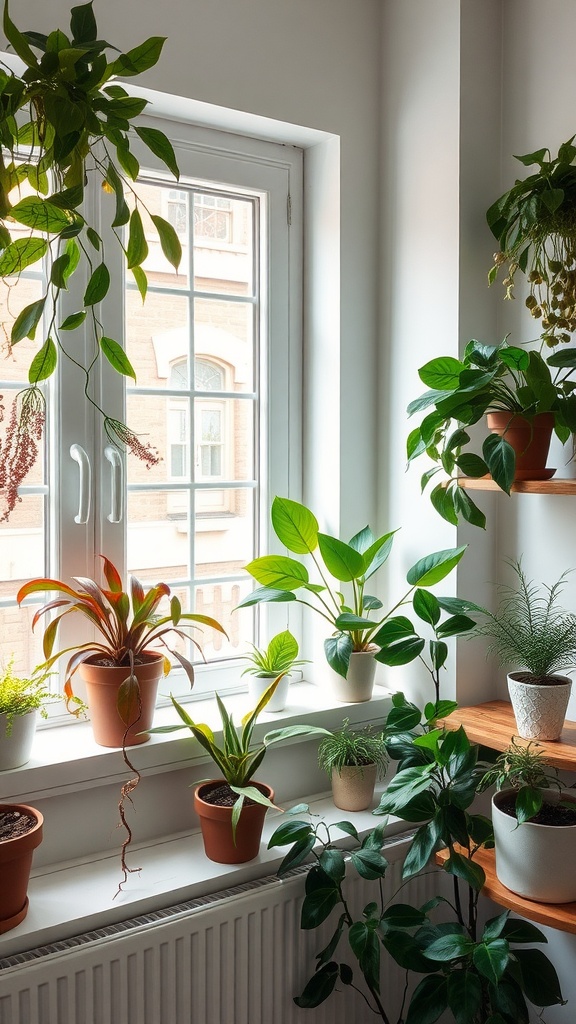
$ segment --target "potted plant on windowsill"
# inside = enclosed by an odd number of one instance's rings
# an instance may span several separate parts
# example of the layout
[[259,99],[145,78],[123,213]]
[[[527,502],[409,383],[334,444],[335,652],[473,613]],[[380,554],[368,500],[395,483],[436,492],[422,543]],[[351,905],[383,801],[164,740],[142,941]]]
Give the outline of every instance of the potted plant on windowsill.
[[[378,598],[366,593],[366,584],[389,557],[395,530],[376,538],[370,527],[365,527],[347,543],[320,531],[316,517],[306,506],[286,498],[275,497],[271,511],[272,523],[278,539],[293,553],[310,557],[321,582],[312,582],[306,564],[291,557],[276,555],[267,555],[254,559],[245,568],[262,585],[241,601],[238,607],[247,607],[267,602],[299,602],[319,614],[329,625],[332,635],[323,642],[328,664],[333,671],[333,682],[336,699],[348,702],[361,702],[370,699],[374,681],[375,657],[380,647],[380,632],[394,613],[409,602],[419,588],[433,585],[444,579],[460,561],[466,547],[443,550],[427,555],[414,564],[407,573],[408,590],[388,612],[382,614],[383,604]],[[396,664],[405,664],[419,655],[421,648],[404,649],[405,660]],[[348,597],[342,591],[342,583],[348,586]],[[370,612],[377,613],[374,619],[369,618]]]
[[57,694],[51,693],[48,684],[48,673],[36,668],[29,677],[20,676],[14,670],[13,656],[0,674],[0,771],[17,768],[29,761],[36,728],[37,711],[45,718],[47,717],[46,704],[51,701],[59,699]]
[[[545,467],[552,430],[565,442],[576,428],[575,399],[571,393],[576,384],[568,378],[576,363],[564,360],[569,371],[563,375],[558,362],[553,376],[547,362],[540,353],[509,345],[506,341],[497,346],[487,346],[473,339],[467,346],[461,360],[446,356],[432,359],[419,370],[420,379],[430,389],[408,405],[409,415],[426,412],[419,426],[410,432],[407,442],[408,463],[424,455],[436,464],[424,472],[421,482],[422,490],[442,471],[449,477],[434,486],[430,494],[432,504],[442,517],[456,525],[460,517],[479,527],[485,527],[485,515],[458,482],[460,476],[479,478],[489,474],[498,486],[508,494],[515,479],[549,479],[554,471]],[[481,443],[481,456],[477,451],[478,445],[468,431],[485,416],[487,420],[486,432]]]
[[250,662],[241,675],[249,674],[248,689],[252,703],[257,703],[264,692],[269,686],[271,681],[280,677],[275,692],[267,704],[267,711],[272,713],[282,711],[286,705],[291,671],[296,667],[306,663],[306,659],[298,659],[299,645],[295,638],[288,629],[272,637],[266,648],[259,648],[251,644],[252,650],[241,658]]
[[363,810],[371,806],[376,779],[384,775],[388,762],[384,735],[374,732],[371,726],[358,730],[349,729],[349,719],[345,719],[341,729],[324,737],[319,745],[318,754],[319,765],[327,774],[331,781],[334,804],[341,809],[351,811]]
[[524,739],[557,740],[562,731],[571,690],[572,681],[566,674],[576,663],[576,615],[558,607],[559,596],[566,579],[567,572],[551,587],[544,585],[540,588],[527,578],[519,562],[511,564],[517,579],[516,586],[500,586],[501,600],[495,613],[482,608],[483,618],[474,631],[474,635],[487,637],[489,641],[487,653],[495,655],[503,665],[516,665],[519,669],[508,674],[508,687],[519,735]]
[[[172,144],[159,129],[134,125],[134,119],[149,105],[147,100],[131,96],[116,80],[136,77],[159,61],[165,38],[154,36],[124,53],[99,37],[92,2],[72,8],[69,33],[56,29],[48,34],[19,30],[10,18],[8,0],[4,2],[3,30],[9,45],[26,67],[22,74],[0,69],[0,124],[2,171],[0,178],[0,277],[15,285],[23,274],[47,261],[48,281],[42,295],[21,310],[10,328],[9,347],[43,332],[41,343],[30,363],[27,386],[14,397],[0,454],[0,519],[7,519],[18,500],[18,488],[37,458],[44,426],[46,398],[43,383],[55,372],[59,359],[70,358],[84,373],[83,394],[102,418],[110,443],[141,458],[148,467],[159,462],[158,452],[98,404],[89,385],[103,358],[121,375],[137,379],[125,349],[107,331],[99,306],[111,288],[101,224],[90,224],[84,189],[87,181],[97,179],[111,196],[108,246],[118,244],[144,300],[148,283],[143,267],[149,251],[141,213],[148,213],[140,196],[136,196],[131,184],[139,175],[139,163],[132,151],[134,134],[178,178],[179,174]],[[181,245],[173,225],[153,213],[150,219],[165,257],[176,270],[181,258]],[[80,307],[63,320],[59,312],[60,300],[75,274],[87,276]],[[89,360],[82,362],[82,346],[73,346],[70,334],[86,323],[91,333]],[[125,196],[135,200],[131,210]]]
[[274,790],[267,784],[255,781],[253,777],[260,766],[270,745],[300,735],[327,735],[327,730],[315,726],[296,725],[273,731],[265,735],[261,744],[252,747],[253,732],[258,717],[272,698],[280,681],[280,677],[269,685],[253,710],[244,716],[240,727],[236,727],[222,700],[216,695],[222,726],[222,739],[220,743],[208,725],[194,722],[185,709],[171,696],[172,702],[183,724],[153,728],[149,732],[165,734],[187,728],[210,756],[221,773],[221,778],[205,780],[196,787],[194,795],[194,808],[199,818],[207,857],[215,862],[231,864],[247,862],[257,856],[259,848],[266,810],[273,806]]
[[478,788],[481,793],[495,784],[497,790],[491,799],[496,858],[496,874],[503,885],[524,898],[547,903],[563,903],[576,901],[576,877],[572,866],[576,839],[576,794],[565,790],[556,770],[548,765],[542,751],[532,741],[522,746],[513,739],[509,748],[498,756],[495,762],[482,777]]
[[0,803],[0,934],[12,929],[23,921],[28,911],[28,902],[27,891],[34,850],[40,845],[43,835],[43,815],[36,809],[27,805]]

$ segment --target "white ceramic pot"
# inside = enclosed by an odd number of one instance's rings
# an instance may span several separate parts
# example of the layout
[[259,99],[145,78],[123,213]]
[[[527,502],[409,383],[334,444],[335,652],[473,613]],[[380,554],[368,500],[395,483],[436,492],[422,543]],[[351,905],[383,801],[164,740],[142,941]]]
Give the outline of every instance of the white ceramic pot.
[[526,739],[545,740],[553,741],[559,739],[564,723],[571,690],[572,679],[561,675],[555,676],[558,684],[550,685],[543,685],[524,682],[518,679],[523,673],[516,672],[508,675],[508,689],[516,721],[519,736]]
[[[265,712],[269,712],[273,713],[281,711],[285,708],[287,702],[290,679],[289,675],[285,674],[280,681],[273,696],[265,708]],[[258,676],[250,675],[248,678],[248,688],[252,706],[256,706],[260,698],[276,677],[276,675],[266,676]]]
[[343,766],[340,772],[334,768],[332,772],[332,786],[333,800],[336,807],[348,811],[358,811],[367,809],[372,804],[376,777],[376,764],[361,766]]
[[[558,826],[542,825],[527,821],[518,826],[516,818],[502,811],[499,805],[509,792],[505,790],[494,795],[492,799],[492,816],[495,842],[496,864],[496,874],[502,884],[516,894],[535,901],[556,904],[576,901],[576,873],[574,869],[574,859],[576,852],[576,826]],[[561,795],[555,790],[546,790],[544,798],[547,803],[556,803]],[[576,797],[572,797],[564,792],[562,798],[576,804]]]
[[353,652],[350,657],[350,661],[346,679],[330,668],[334,696],[339,701],[349,703],[357,703],[369,700],[372,696],[376,666],[376,662],[372,651]]
[[7,732],[8,719],[6,714],[0,714],[0,771],[16,768],[26,764],[30,758],[36,727],[37,711],[33,710],[24,715],[13,716],[9,736]]

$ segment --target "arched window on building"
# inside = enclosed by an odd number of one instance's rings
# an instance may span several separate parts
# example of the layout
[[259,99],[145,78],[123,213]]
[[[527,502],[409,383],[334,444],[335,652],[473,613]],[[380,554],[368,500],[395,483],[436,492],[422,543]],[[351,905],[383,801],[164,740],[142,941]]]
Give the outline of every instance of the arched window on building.
[[[198,483],[214,484],[225,479],[228,475],[230,453],[227,441],[226,400],[208,397],[205,392],[221,393],[226,390],[226,369],[210,359],[197,357],[194,363],[194,391],[199,393],[194,399],[194,478]],[[172,395],[169,400],[168,419],[168,436],[170,476],[173,481],[184,480],[190,476],[190,450],[189,399]],[[226,511],[225,493],[220,490],[198,491],[196,503],[196,513]],[[175,390],[189,391],[189,377],[188,358],[175,360],[170,366],[169,387]]]

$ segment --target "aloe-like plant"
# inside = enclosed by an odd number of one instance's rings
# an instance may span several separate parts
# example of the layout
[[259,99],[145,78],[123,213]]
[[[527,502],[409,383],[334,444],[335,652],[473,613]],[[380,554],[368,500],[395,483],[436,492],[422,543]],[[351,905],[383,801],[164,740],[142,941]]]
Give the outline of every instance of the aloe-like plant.
[[171,695],[172,704],[184,724],[154,727],[149,733],[164,734],[187,728],[210,756],[237,798],[233,806],[232,817],[232,827],[234,835],[243,805],[247,798],[266,806],[275,806],[260,790],[249,784],[262,762],[269,746],[284,740],[303,735],[329,735],[327,730],[319,727],[304,725],[295,725],[271,731],[265,735],[261,744],[252,747],[253,732],[258,717],[272,698],[281,678],[281,674],[263,693],[255,708],[243,716],[240,728],[234,725],[233,716],[228,711],[217,693],[216,698],[222,724],[222,742],[218,743],[212,729],[206,724],[194,722],[183,706]]
[[288,674],[293,668],[307,663],[307,659],[298,659],[299,647],[297,640],[288,629],[275,635],[270,641],[266,648],[259,648],[252,643],[250,652],[241,657],[251,663],[243,670],[242,675],[250,674],[261,677],[272,677],[282,674]]
[[[312,582],[306,564],[291,557],[279,555],[267,555],[254,559],[244,568],[262,585],[241,601],[238,607],[246,607],[267,602],[298,602],[312,609],[328,623],[332,633],[323,643],[328,664],[340,675],[346,678],[352,652],[378,650],[381,645],[381,632],[386,623],[401,606],[406,605],[419,589],[439,583],[455,568],[465,551],[466,546],[434,552],[417,561],[407,572],[408,591],[388,611],[382,614],[383,604],[380,599],[366,592],[366,584],[386,561],[390,553],[395,531],[376,537],[368,526],[352,537],[348,543],[320,531],[316,516],[305,506],[288,498],[276,497],[271,508],[272,525],[279,540],[293,553],[310,557],[321,582]],[[396,664],[405,664],[419,656],[423,645],[403,646],[402,657]],[[384,631],[386,645],[390,642],[390,629]],[[342,591],[341,584],[349,585],[348,597]],[[374,619],[369,618],[369,612],[377,612]]]
[[[149,252],[140,211],[145,207],[130,184],[139,176],[139,163],[132,151],[131,132],[178,177],[179,173],[172,144],[159,129],[133,125],[133,120],[147,107],[147,100],[133,97],[115,79],[132,78],[154,66],[160,57],[165,37],[154,36],[124,53],[100,37],[91,2],[72,8],[69,34],[57,29],[48,34],[19,30],[10,18],[8,2],[4,3],[3,29],[10,46],[26,66],[22,75],[0,68],[0,277],[16,283],[21,273],[47,259],[51,270],[44,294],[19,312],[10,330],[9,343],[12,347],[25,338],[34,338],[44,322],[42,343],[28,370],[29,385],[14,399],[0,453],[0,488],[4,501],[1,519],[7,519],[18,499],[17,489],[36,459],[45,419],[45,395],[41,384],[55,372],[59,357],[69,358],[84,371],[84,395],[103,417],[104,428],[111,443],[122,449],[128,448],[149,466],[159,462],[158,452],[97,403],[89,387],[99,360],[105,358],[119,374],[136,379],[135,372],[123,348],[108,332],[98,307],[109,291],[110,278],[101,231],[89,221],[84,203],[86,182],[97,178],[116,201],[111,207],[111,229],[144,301],[148,282],[142,266]],[[174,227],[158,215],[150,215],[166,259],[177,270],[182,249]],[[88,279],[81,307],[62,321],[58,302],[74,274],[86,273]],[[87,322],[93,342],[87,363],[73,341],[73,332]],[[126,196],[134,200],[131,211]],[[12,236],[15,222],[19,232]]]

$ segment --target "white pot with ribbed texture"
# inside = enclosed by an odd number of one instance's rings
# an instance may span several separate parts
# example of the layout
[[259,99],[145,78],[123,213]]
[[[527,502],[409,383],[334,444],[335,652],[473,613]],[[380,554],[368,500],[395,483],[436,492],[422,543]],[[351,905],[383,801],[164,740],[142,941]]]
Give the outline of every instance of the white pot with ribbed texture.
[[560,675],[554,676],[555,683],[541,684],[527,682],[522,678],[526,673],[516,672],[508,675],[508,689],[516,720],[518,735],[524,739],[546,740],[551,741],[559,739],[564,723],[571,690],[572,680],[566,676]]
[[[492,797],[492,817],[494,832],[497,877],[504,886],[520,896],[539,902],[558,904],[576,901],[576,872],[573,867],[576,851],[576,825],[564,826],[543,825],[528,821],[518,825],[517,819],[501,810],[499,804],[509,796],[509,791],[503,790]],[[561,795],[563,800],[568,800],[576,806],[576,797],[553,790],[544,790],[544,800],[548,803],[557,803]]]

